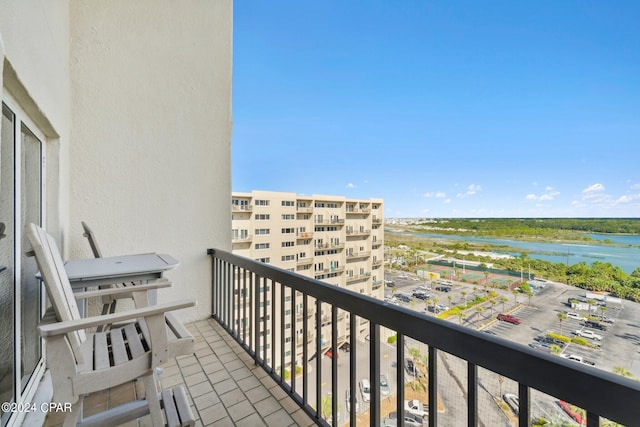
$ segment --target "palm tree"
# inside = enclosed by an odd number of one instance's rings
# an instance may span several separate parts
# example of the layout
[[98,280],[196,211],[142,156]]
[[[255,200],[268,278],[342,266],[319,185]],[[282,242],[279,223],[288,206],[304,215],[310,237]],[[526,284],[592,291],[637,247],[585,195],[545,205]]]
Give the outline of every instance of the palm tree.
[[490,304],[491,313],[491,317],[493,317],[494,307],[496,303],[496,301],[495,300],[491,300],[490,302],[491,306]]
[[483,273],[485,277],[485,290],[487,285],[488,279],[488,277],[490,273],[488,271],[484,271]]
[[433,298],[432,299],[433,305],[433,309],[434,315],[436,314],[435,311],[435,306],[438,302],[440,300],[436,297],[435,297]]
[[477,321],[481,320],[480,317],[480,312],[481,314],[484,310],[483,307],[479,306],[476,306],[475,311],[476,309],[478,319]]
[[534,295],[532,291],[530,290],[529,289],[526,293],[526,294],[528,297],[528,305],[531,306],[531,299]]
[[517,305],[518,301],[517,302],[517,298],[519,291],[517,289],[513,289],[512,294],[513,292],[515,304]]
[[452,306],[453,296],[449,295],[447,296],[449,303],[450,308]]
[[500,302],[502,303],[502,310],[504,313],[505,309],[505,303],[509,300],[504,296],[500,298]]
[[605,306],[600,306],[599,308],[601,312],[601,320],[604,320],[605,314],[605,313],[607,309]]
[[588,316],[591,316],[592,314],[592,312],[591,307],[596,304],[596,300],[592,299],[587,299],[588,309]]
[[463,298],[464,302],[465,306],[466,304],[466,298],[467,292],[465,291],[461,291],[461,294]]
[[429,306],[431,302],[431,298],[427,298],[424,300],[425,308],[425,310],[426,308],[428,312],[428,306]]
[[557,313],[557,315],[560,325],[560,335],[562,335],[562,322],[567,319],[567,315],[564,313]]

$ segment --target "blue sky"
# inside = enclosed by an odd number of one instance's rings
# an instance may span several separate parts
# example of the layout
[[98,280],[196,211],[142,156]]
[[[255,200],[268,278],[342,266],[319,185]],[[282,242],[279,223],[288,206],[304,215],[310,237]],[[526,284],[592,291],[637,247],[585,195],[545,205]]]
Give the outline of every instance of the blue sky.
[[232,191],[270,190],[310,194],[343,195],[352,198],[384,198],[386,217],[640,217],[640,1],[433,1],[375,0],[325,1],[243,0],[234,2]]

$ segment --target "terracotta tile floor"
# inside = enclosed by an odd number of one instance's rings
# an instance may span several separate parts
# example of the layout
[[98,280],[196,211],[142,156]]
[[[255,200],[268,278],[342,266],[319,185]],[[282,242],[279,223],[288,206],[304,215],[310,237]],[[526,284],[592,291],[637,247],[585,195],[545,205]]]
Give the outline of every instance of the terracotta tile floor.
[[[162,366],[164,371],[160,376],[160,381],[163,388],[169,388],[180,385],[184,386],[194,414],[196,418],[196,426],[275,426],[279,427],[292,426],[311,426],[315,424],[312,418],[299,408],[261,368],[255,366],[252,359],[226,332],[219,324],[211,319],[207,319],[187,325],[196,340],[194,355],[183,356]],[[85,398],[84,411],[87,416],[134,399],[144,391],[141,382],[131,382],[103,392],[93,394]],[[62,418],[51,414],[45,421],[45,427],[56,427],[62,425]],[[146,420],[142,419],[125,424],[125,426],[137,426]]]

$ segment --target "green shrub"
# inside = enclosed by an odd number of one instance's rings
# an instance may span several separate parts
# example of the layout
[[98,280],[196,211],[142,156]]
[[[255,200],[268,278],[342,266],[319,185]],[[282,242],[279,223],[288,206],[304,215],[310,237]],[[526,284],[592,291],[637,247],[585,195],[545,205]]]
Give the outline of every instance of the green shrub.
[[582,337],[574,337],[571,339],[571,343],[584,346],[589,346],[589,344],[588,340]]
[[393,335],[388,337],[387,342],[389,344],[394,344],[397,340],[397,335]]

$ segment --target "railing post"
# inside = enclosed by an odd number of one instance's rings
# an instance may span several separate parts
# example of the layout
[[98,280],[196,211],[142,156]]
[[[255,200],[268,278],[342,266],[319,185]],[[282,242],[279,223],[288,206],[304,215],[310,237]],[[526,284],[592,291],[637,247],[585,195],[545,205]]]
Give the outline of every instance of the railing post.
[[478,411],[477,398],[478,389],[477,384],[477,367],[474,363],[467,362],[467,419],[469,427],[476,427],[478,424],[478,419],[477,415]]
[[349,378],[350,398],[350,404],[351,408],[349,416],[350,416],[350,426],[356,426],[357,424],[355,403],[356,383],[356,365],[357,361],[356,356],[357,356],[356,335],[356,325],[357,315],[350,313],[349,326],[350,324],[350,374]]
[[316,415],[319,420],[322,416],[322,407],[321,402],[322,394],[321,396],[322,371],[321,356],[322,358],[321,349],[321,324],[322,326],[321,317],[321,305],[322,303],[320,299],[316,298],[315,300],[316,306],[316,359]]
[[396,370],[397,376],[396,380],[397,388],[397,402],[396,409],[399,421],[404,419],[404,401],[405,397],[404,388],[404,373],[405,353],[404,349],[405,343],[405,336],[399,332],[397,332],[396,349]]
[[337,307],[333,304],[331,307],[331,346],[332,356],[331,360],[332,364],[332,375],[331,373],[332,381],[332,418],[334,427],[338,425],[338,401],[339,397],[337,391],[338,380],[337,363],[338,354],[337,353]]
[[436,348],[430,345],[428,348],[428,389],[429,411],[429,427],[436,427],[438,415],[437,408],[437,396],[438,373],[437,362],[438,352]]
[[376,427],[380,426],[380,392],[379,388],[380,378],[379,372],[380,364],[380,325],[370,320],[370,379],[370,395],[371,399],[370,412],[370,427]]
[[[524,426],[528,426],[530,417],[530,392],[529,387],[524,384],[520,383],[518,385],[518,391],[519,395],[518,397],[519,401],[518,416],[519,421],[519,425]],[[502,396],[499,397],[502,398]]]
[[[303,327],[303,337],[304,341],[303,348],[303,361],[306,366],[308,359],[308,319],[307,315],[308,311],[308,296],[305,294],[303,294],[303,310],[304,314]],[[303,368],[303,392],[302,390],[303,398],[303,404],[305,407],[308,403],[308,375],[307,370],[305,365]]]

